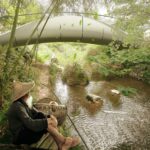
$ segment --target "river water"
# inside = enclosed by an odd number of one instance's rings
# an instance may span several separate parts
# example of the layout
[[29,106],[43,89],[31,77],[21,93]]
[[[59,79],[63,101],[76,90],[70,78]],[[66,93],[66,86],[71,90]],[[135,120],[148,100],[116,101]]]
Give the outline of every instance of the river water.
[[[110,81],[91,81],[86,87],[82,86],[68,86],[62,82],[60,78],[58,78],[55,85],[55,92],[63,104],[67,105],[68,109],[68,113],[75,124],[90,150],[150,150],[150,86],[138,81],[131,79],[118,79]],[[127,86],[132,87],[137,89],[137,94],[131,97],[127,97],[122,95],[119,101],[115,102],[109,99],[109,94],[110,90],[115,88],[120,85],[125,87]],[[87,101],[85,97],[86,97],[87,93],[92,93],[100,96],[103,100],[103,104],[97,103],[93,104]]]

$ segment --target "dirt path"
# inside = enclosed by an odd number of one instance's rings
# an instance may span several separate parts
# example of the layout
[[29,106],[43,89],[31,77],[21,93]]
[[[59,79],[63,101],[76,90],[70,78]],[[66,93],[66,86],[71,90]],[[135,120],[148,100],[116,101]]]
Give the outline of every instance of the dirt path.
[[36,91],[36,98],[37,96],[39,101],[40,100],[46,98],[50,98],[51,100],[55,100],[55,98],[51,91],[52,90],[49,80],[50,80],[49,71],[49,65],[45,64],[37,64],[33,66],[36,67],[38,74],[37,84]]

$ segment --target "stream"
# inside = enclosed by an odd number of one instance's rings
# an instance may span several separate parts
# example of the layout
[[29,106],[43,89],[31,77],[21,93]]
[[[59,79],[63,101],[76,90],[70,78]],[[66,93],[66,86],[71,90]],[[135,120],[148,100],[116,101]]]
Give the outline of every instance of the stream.
[[[55,92],[58,97],[61,101],[61,103],[67,105],[68,109],[68,113],[71,118],[74,122],[77,128],[85,141],[87,145],[90,150],[150,150],[150,87],[147,85],[139,81],[127,78],[125,79],[117,79],[110,81],[92,81],[86,86],[68,86],[62,82],[61,78],[57,78],[55,85]],[[117,103],[113,101],[110,101],[108,93],[109,93],[111,89],[114,89],[120,85],[126,87],[131,87],[137,89],[137,94],[131,97],[127,97],[122,95],[120,99]],[[91,103],[87,101],[86,97],[87,93],[92,93],[98,95],[102,98],[104,104]]]

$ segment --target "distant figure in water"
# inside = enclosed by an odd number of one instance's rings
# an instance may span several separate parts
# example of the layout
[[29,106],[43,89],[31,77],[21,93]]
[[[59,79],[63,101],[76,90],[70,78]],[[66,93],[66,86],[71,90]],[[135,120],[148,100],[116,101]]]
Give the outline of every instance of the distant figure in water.
[[86,97],[86,99],[90,102],[94,104],[95,103],[99,104],[103,104],[103,101],[101,97],[97,95],[92,94],[88,94]]
[[18,145],[19,144],[26,144],[30,145],[37,142],[45,133],[49,133],[54,139],[58,147],[58,150],[67,150],[79,144],[79,138],[77,137],[66,137],[61,134],[58,129],[58,121],[56,117],[51,114],[49,115],[43,114],[45,113],[40,112],[33,107],[32,101],[32,97],[30,94],[30,92],[34,86],[34,82],[20,82],[18,81],[13,83],[13,95],[12,104],[11,104],[7,113],[9,124],[10,129],[13,136],[13,143]]

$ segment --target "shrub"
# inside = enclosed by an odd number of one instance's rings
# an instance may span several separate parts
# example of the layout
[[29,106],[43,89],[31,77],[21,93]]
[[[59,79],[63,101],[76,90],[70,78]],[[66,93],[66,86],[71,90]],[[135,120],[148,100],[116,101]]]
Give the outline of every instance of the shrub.
[[118,86],[120,87],[116,88],[125,96],[132,96],[136,94],[137,93],[137,89],[129,87]]
[[88,55],[92,53],[87,53],[86,59],[89,65],[93,63],[93,62],[98,64],[99,66],[98,72],[104,77],[108,78],[117,77],[131,76],[134,75],[134,78],[142,80],[148,83],[150,83],[150,74],[149,76],[150,68],[146,66],[149,66],[150,64],[150,52],[148,48],[128,49],[126,49],[118,50],[112,47],[103,47],[105,48],[96,47],[100,50],[95,52],[98,52],[93,54],[95,55]]
[[[35,74],[32,67],[31,67],[29,63],[25,62],[24,57],[22,56],[19,58],[18,58],[22,49],[21,48],[17,49],[12,49],[11,53],[8,60],[4,59],[6,58],[6,47],[4,47],[0,46],[0,83],[1,81],[0,88],[0,101],[2,104],[2,106],[0,108],[1,113],[0,114],[0,141],[2,141],[7,138],[7,134],[6,133],[9,135],[7,127],[7,119],[6,114],[9,104],[10,106],[12,91],[12,81],[14,80],[27,81],[34,80],[35,78]],[[8,64],[6,69],[5,67],[5,71],[4,73],[4,68],[7,62]],[[12,70],[11,77],[10,75],[11,69]],[[18,63],[15,62],[18,61]],[[16,66],[13,65],[16,64]]]
[[86,73],[81,66],[82,65],[80,65],[77,63],[72,63],[74,64],[70,64],[65,67],[63,74],[63,81],[70,85],[87,85],[88,83],[88,77]]

